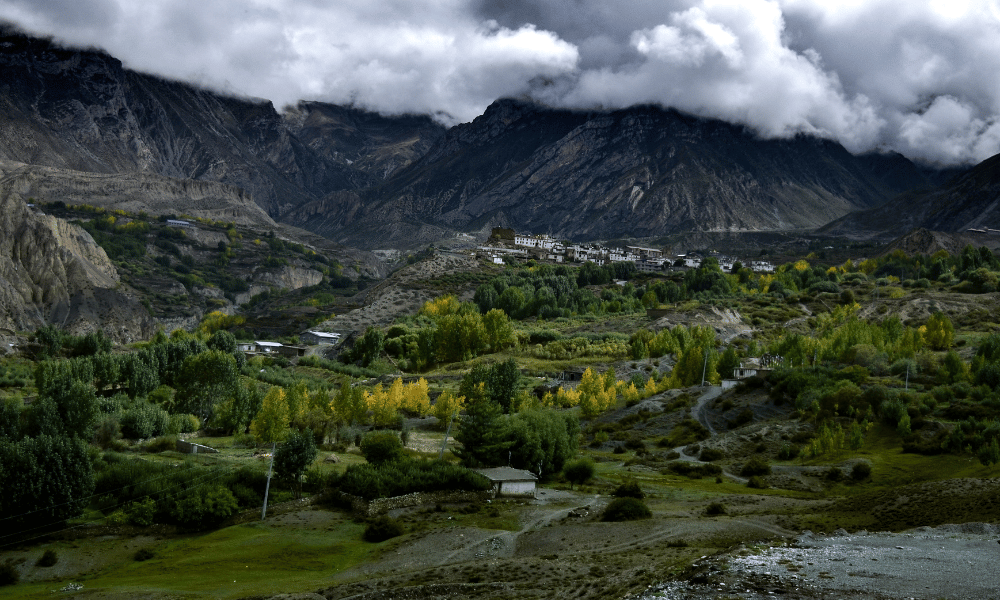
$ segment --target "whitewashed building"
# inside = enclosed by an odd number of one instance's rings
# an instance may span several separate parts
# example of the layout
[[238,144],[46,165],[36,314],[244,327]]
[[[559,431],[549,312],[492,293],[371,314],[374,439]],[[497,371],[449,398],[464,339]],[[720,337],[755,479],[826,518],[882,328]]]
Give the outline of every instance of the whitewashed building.
[[497,497],[534,497],[536,488],[537,476],[529,471],[516,469],[509,467],[496,467],[498,468],[478,469],[473,470],[488,478],[492,484]]

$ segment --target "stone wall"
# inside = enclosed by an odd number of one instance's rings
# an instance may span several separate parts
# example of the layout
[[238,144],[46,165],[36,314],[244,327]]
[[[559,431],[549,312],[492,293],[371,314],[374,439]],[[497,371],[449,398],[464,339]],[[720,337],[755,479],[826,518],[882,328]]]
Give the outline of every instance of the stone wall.
[[495,490],[477,492],[469,491],[419,492],[388,498],[381,498],[369,501],[346,494],[342,494],[343,498],[350,503],[354,512],[361,516],[370,517],[386,513],[391,510],[408,507],[446,503],[477,502],[495,498]]

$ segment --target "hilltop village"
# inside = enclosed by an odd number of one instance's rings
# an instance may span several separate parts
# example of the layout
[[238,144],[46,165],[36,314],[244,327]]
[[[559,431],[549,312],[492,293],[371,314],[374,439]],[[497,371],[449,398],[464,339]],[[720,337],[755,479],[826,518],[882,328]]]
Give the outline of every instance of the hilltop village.
[[662,272],[674,270],[684,270],[699,267],[704,257],[709,255],[717,259],[721,270],[729,272],[737,262],[755,272],[770,273],[776,269],[771,262],[759,260],[746,260],[713,252],[703,254],[695,252],[677,255],[667,255],[660,249],[639,246],[607,247],[599,243],[579,244],[556,240],[545,234],[535,235],[515,232],[511,229],[494,228],[487,243],[477,247],[477,255],[498,264],[504,264],[505,259],[535,260],[559,263],[568,262],[592,262],[599,266],[615,262],[632,262],[640,272]]

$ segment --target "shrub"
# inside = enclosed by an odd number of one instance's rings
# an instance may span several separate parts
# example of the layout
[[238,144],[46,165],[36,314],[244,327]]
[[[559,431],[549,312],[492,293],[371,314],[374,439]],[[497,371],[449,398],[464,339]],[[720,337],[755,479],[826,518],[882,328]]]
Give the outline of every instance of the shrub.
[[724,458],[724,454],[721,450],[714,448],[703,448],[699,456],[699,460],[705,462],[709,462],[717,460]]
[[725,505],[719,502],[712,502],[706,507],[705,514],[709,516],[718,516],[727,514],[727,511]]
[[398,434],[388,431],[378,431],[369,433],[362,438],[360,446],[361,452],[369,463],[376,465],[380,465],[399,460],[402,456],[402,443]]
[[800,451],[800,447],[796,445],[783,444],[779,450],[777,456],[778,460],[791,460],[795,458],[799,455]]
[[700,478],[707,476],[716,476],[722,474],[722,468],[714,464],[701,464],[682,461],[675,461],[668,464],[664,471],[673,473],[681,476],[685,476],[693,479]]
[[161,435],[169,428],[169,414],[161,407],[143,402],[123,412],[120,420],[121,432],[124,437],[130,439],[143,439]]
[[633,479],[629,479],[620,485],[613,491],[612,496],[618,498],[631,497],[629,498],[643,499],[645,494],[639,485],[637,481]]
[[216,526],[234,514],[239,509],[237,500],[229,490],[218,485],[212,488],[203,488],[199,491],[195,491],[177,500],[172,515],[181,526],[193,529],[206,529]]
[[16,565],[10,560],[0,564],[0,586],[14,585],[20,580],[20,574]]
[[746,484],[748,488],[759,489],[766,489],[768,486],[761,477],[755,476],[751,476]]
[[142,548],[135,552],[133,559],[138,562],[146,561],[155,557],[155,553],[151,550],[146,548]]
[[622,497],[612,500],[607,506],[602,514],[601,521],[615,522],[622,521],[637,520],[651,518],[652,514],[648,507],[639,499],[631,497]]
[[581,458],[567,462],[564,467],[563,472],[567,480],[570,481],[572,489],[573,484],[582,484],[591,479],[595,473],[595,466],[593,461],[587,458]]
[[754,456],[744,464],[739,474],[744,477],[771,475],[771,467],[765,458]]
[[145,451],[151,453],[157,453],[176,450],[177,444],[177,439],[172,436],[162,436],[149,441],[144,447]]
[[51,549],[47,549],[36,562],[36,566],[41,567],[50,567],[56,564],[58,560],[58,556],[55,550]]
[[397,521],[385,515],[382,515],[371,522],[366,526],[363,535],[363,539],[368,542],[377,543],[402,535],[404,532],[402,525]]
[[866,462],[859,462],[854,465],[851,471],[851,478],[857,481],[863,481],[867,479],[871,476],[872,468],[870,464]]

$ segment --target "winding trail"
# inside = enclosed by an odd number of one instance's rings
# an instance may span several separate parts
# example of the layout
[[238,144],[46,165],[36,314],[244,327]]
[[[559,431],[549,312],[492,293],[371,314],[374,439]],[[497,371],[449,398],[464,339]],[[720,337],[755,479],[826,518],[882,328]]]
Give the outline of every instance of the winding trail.
[[[708,407],[710,403],[716,399],[722,394],[723,390],[722,386],[709,386],[707,390],[698,398],[695,404],[691,409],[691,416],[707,429],[712,436],[719,435],[712,425],[708,417]],[[708,464],[694,456],[687,453],[684,446],[680,446],[672,449],[679,454],[679,460],[695,463],[704,464]],[[744,484],[748,482],[748,479],[729,473],[723,470],[723,475],[738,483]]]

